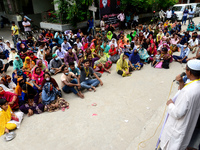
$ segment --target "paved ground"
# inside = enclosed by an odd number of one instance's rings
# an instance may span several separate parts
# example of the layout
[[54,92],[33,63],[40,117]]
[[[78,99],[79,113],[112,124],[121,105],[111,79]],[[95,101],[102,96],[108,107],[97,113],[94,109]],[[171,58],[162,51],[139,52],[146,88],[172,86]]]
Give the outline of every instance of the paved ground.
[[[20,129],[16,130],[17,136],[13,141],[6,143],[3,139],[3,135],[0,139],[1,150],[6,150],[10,149],[15,150],[56,150],[66,150],[64,149],[74,150],[136,150],[139,143],[153,135],[162,117],[172,81],[176,76],[184,71],[185,65],[174,62],[171,62],[169,70],[161,69],[154,69],[149,65],[145,65],[142,70],[133,72],[132,76],[123,78],[115,73],[116,65],[113,65],[111,69],[111,74],[104,73],[101,79],[104,83],[103,87],[98,87],[96,92],[85,92],[85,99],[81,99],[72,94],[63,94],[64,98],[70,103],[70,109],[64,112],[60,111],[52,113],[44,113],[40,115],[35,115],[31,117],[25,116]],[[154,149],[160,132],[160,126],[158,131],[153,138],[146,142],[140,150],[150,150]],[[174,83],[170,99],[176,93],[178,85]],[[4,35],[9,32],[0,30],[0,37],[2,34],[7,39],[11,38]],[[60,78],[61,74],[54,76],[54,77],[60,85]],[[7,74],[11,74],[13,68],[10,68]],[[199,18],[195,18],[195,22],[199,22]],[[93,103],[97,103],[97,106],[92,106]],[[93,116],[93,114],[97,114],[97,116]],[[189,57],[193,56],[191,53]]]

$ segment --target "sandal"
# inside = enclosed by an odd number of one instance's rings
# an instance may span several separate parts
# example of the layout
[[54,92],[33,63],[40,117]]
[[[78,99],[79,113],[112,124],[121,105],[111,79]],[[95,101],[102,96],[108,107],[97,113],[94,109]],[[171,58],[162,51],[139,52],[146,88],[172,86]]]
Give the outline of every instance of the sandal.
[[8,132],[10,133],[6,133],[5,138],[4,138],[6,142],[13,140],[16,136],[15,132]]

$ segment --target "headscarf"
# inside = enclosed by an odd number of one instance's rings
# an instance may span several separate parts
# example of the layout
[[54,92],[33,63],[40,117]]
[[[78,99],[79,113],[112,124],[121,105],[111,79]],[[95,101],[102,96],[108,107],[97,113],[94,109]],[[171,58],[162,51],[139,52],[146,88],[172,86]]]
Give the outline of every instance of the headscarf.
[[13,63],[13,70],[17,70],[16,69],[18,70],[22,68],[23,66],[23,62],[19,55],[16,55],[15,58],[17,58],[18,56],[19,60],[17,60],[15,59]]
[[[113,36],[113,33],[110,31],[108,31],[107,36],[108,39],[111,40]],[[110,34],[110,35],[109,36],[109,34]]]
[[[24,84],[26,84],[32,87],[32,85],[28,82],[25,81],[22,85],[22,83],[21,84],[22,80],[25,80],[21,77],[17,79],[17,85],[15,89],[15,93],[19,96],[21,96],[22,90],[22,86]],[[33,92],[35,91],[30,91]]]
[[46,66],[42,60],[38,59],[36,63],[36,66],[35,65],[32,71],[35,70],[36,67],[39,67],[38,65],[41,60],[42,62],[42,67],[39,68],[41,68],[43,72],[47,72],[48,71],[48,67]]
[[44,80],[44,76],[43,78],[44,72],[41,70],[41,72],[38,76],[38,74],[35,73],[37,72],[35,72],[37,68],[40,68],[41,69],[41,68],[37,66],[37,67],[34,68],[32,75],[32,80],[36,80],[35,81],[37,85],[41,85],[43,80]]
[[150,44],[155,46],[152,48],[152,46],[150,46],[149,51],[150,55],[152,55],[153,53],[154,57],[157,53],[156,45],[154,43]]
[[[109,43],[110,48],[112,44],[113,45],[114,45],[116,49],[118,47],[117,42],[115,38],[112,38],[112,39]],[[114,43],[112,42],[114,39]]]
[[104,47],[104,41],[101,46],[101,48],[105,51],[103,52],[107,54],[110,49],[110,46],[106,44],[106,47]]
[[138,64],[136,63],[140,62],[140,57],[138,53],[135,55],[134,56],[134,51],[129,57],[129,59],[132,65],[133,64]]
[[6,111],[2,110],[0,112],[0,117],[1,115],[0,120],[1,125],[0,128],[0,136],[2,136],[4,134],[6,125],[11,119],[11,113],[12,111],[9,105],[8,104],[8,109]]
[[100,59],[96,61],[96,64],[103,63],[101,64],[105,64],[108,60],[108,59],[107,55],[103,53],[103,57],[102,55]]
[[116,70],[119,71],[117,70],[127,69],[128,67],[128,62],[125,60],[123,60],[124,53],[123,52],[120,56],[120,58],[117,62],[117,66]]
[[[29,56],[26,56],[23,67],[24,69],[31,70],[35,65],[34,60],[33,62]],[[27,61],[29,58],[30,62],[28,65]]]
[[[49,104],[56,99],[56,96],[57,90],[53,85],[51,82],[46,82],[43,87],[42,92],[42,100],[44,105],[48,105]],[[51,91],[51,84],[53,88],[52,89]]]

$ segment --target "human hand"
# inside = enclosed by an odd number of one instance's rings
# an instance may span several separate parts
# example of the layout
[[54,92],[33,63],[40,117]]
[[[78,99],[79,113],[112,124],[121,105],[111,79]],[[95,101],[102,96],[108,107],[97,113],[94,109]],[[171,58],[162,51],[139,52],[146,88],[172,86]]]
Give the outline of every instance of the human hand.
[[183,77],[182,79],[181,75],[180,73],[177,77],[176,75],[176,81],[181,82],[183,82]]
[[168,100],[166,104],[167,106],[172,103],[174,104],[174,103],[171,98],[170,100]]
[[28,116],[32,116],[33,114],[33,112],[30,108],[28,111]]
[[103,86],[103,82],[101,80],[100,85]]
[[12,105],[14,104],[14,101],[12,101],[7,104]]

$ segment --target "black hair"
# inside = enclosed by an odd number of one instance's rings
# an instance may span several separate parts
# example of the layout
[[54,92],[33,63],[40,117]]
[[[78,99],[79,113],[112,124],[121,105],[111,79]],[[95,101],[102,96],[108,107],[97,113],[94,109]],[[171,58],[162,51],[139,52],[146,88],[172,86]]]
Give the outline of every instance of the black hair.
[[131,42],[131,48],[133,49],[135,45],[134,42]]
[[0,98],[0,104],[1,106],[5,104],[7,101],[6,99],[2,98]]
[[16,50],[15,48],[11,48],[11,52],[13,50],[17,51]]
[[65,67],[68,67],[65,65],[63,65],[61,69],[62,73],[63,72]]
[[198,77],[199,79],[200,75],[200,71],[198,71],[190,69],[187,65],[186,70],[190,71],[190,73],[196,77]]
[[58,43],[57,47],[61,47],[60,43],[59,45]]
[[89,60],[87,59],[85,60],[83,60],[82,64],[83,62],[83,64],[87,62],[89,62]]
[[45,78],[45,75],[49,75],[51,78],[51,76],[49,72],[45,72],[44,75]]
[[14,20],[13,22],[12,20],[11,24],[15,24]]
[[74,66],[74,62],[69,62],[69,66]]
[[162,50],[163,51],[167,52],[169,50],[165,47],[163,47]]
[[23,84],[21,88],[23,89],[21,90],[26,90],[26,84]]

